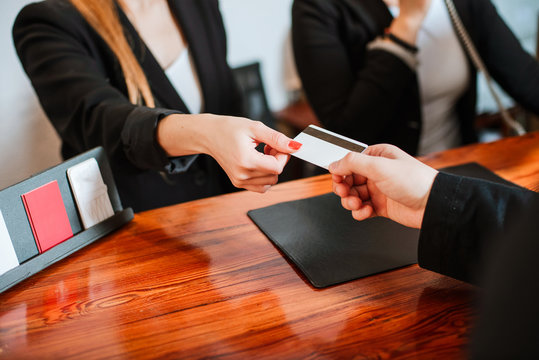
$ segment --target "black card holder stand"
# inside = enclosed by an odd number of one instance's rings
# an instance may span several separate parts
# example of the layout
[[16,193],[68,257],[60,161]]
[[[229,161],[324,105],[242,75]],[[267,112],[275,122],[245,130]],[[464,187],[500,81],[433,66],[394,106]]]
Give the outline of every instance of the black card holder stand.
[[[123,209],[113,177],[106,155],[102,147],[97,147],[29,178],[12,186],[0,191],[0,208],[20,265],[0,275],[0,293],[5,291],[20,282],[112,232],[133,219],[134,215],[132,208]],[[61,194],[74,236],[40,254],[37,247],[21,196],[22,195],[54,180],[58,182]],[[87,229],[83,228],[67,176],[67,169],[90,158],[95,158],[98,164],[109,195],[114,212],[113,216]]]

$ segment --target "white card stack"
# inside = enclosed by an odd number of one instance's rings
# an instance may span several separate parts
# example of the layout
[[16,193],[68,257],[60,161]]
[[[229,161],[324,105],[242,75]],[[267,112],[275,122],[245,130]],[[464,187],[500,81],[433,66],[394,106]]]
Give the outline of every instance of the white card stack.
[[16,254],[6,225],[1,210],[0,212],[0,275],[1,275],[19,265],[19,262]]
[[84,228],[86,229],[114,215],[114,211],[107,191],[107,187],[104,182],[97,162],[93,157],[68,169],[67,172],[68,177]]

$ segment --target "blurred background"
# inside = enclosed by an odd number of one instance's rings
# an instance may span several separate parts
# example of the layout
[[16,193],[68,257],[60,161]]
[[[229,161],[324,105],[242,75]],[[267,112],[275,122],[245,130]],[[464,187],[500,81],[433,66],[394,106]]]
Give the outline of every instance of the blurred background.
[[[295,71],[290,42],[290,11],[292,0],[219,0],[227,31],[229,51],[229,63],[234,68],[238,68],[239,77],[245,72],[243,84],[247,88],[252,85],[255,94],[250,101],[251,109],[263,116],[271,115],[278,122],[284,118],[311,116],[301,112],[290,111],[301,92],[301,85]],[[0,126],[0,190],[62,161],[60,154],[60,141],[41,109],[33,90],[20,65],[13,47],[11,36],[11,27],[18,12],[30,0],[1,0],[0,5],[0,46],[2,50],[0,60],[0,109],[1,113]],[[492,0],[503,17],[529,52],[536,55],[538,42],[537,38],[539,14],[539,0]],[[495,104],[488,93],[485,82],[480,78],[478,109],[478,114],[485,114],[479,120],[483,127],[482,140],[489,141],[501,136],[496,124],[496,117],[490,114],[497,112]],[[512,107],[513,103],[509,97],[503,96],[505,106]],[[526,116],[518,109],[513,109],[517,117]],[[245,66],[250,64],[259,64],[259,66]]]

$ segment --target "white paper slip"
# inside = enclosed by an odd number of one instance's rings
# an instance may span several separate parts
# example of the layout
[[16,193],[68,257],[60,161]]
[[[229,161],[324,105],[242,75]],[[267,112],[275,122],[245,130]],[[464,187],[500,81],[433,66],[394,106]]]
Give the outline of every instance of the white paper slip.
[[19,262],[16,254],[6,225],[1,210],[0,213],[0,275],[1,275],[14,268],[18,266]]
[[294,140],[303,144],[301,148],[296,152],[291,155],[323,168],[327,170],[330,164],[341,159],[352,151],[362,153],[368,146],[368,145],[319,127],[314,125],[310,125],[294,138]]
[[67,174],[84,228],[86,229],[114,215],[114,213],[110,199],[97,162],[93,157],[68,169]]

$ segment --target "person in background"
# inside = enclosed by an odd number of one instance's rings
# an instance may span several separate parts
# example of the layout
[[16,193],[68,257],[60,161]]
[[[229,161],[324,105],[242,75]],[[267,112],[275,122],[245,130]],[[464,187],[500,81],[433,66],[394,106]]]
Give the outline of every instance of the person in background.
[[[444,0],[294,0],[292,12],[293,45],[297,67],[307,98],[321,122],[329,129],[369,144],[390,143],[413,155],[422,155],[478,141],[474,125],[476,98],[476,71],[453,25]],[[532,112],[539,114],[539,62],[524,50],[489,0],[454,0],[454,6],[491,76],[521,105]]]
[[[103,146],[108,156],[123,204],[139,211],[215,195],[234,190],[234,186],[262,193],[275,183],[290,154],[301,145],[262,124],[241,117],[241,96],[226,60],[226,43],[225,32],[217,1],[172,0],[47,0],[29,5],[21,10],[13,26],[13,39],[20,60],[46,113],[62,140],[62,156],[68,158],[97,146]],[[265,155],[254,149],[260,142],[268,145]]]
[[530,359],[539,357],[539,330],[537,326],[539,319],[539,308],[536,303],[539,296],[539,263],[537,259],[539,252],[539,194],[529,190],[440,172],[418,161],[395,146],[382,144],[368,147],[363,154],[351,153],[329,167],[333,181],[333,191],[341,198],[342,206],[350,211],[355,219],[360,220],[375,216],[383,216],[410,227],[421,228],[418,246],[418,263],[420,267],[462,280],[484,286],[478,320],[473,331],[470,352],[471,358],[490,359]]

